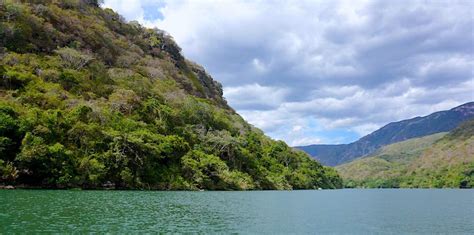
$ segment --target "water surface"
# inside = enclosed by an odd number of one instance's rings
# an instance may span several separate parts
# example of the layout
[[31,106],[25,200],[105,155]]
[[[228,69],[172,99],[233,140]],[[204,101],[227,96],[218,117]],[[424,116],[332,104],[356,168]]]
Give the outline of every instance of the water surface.
[[474,190],[435,189],[425,190],[395,189],[391,190],[333,190],[311,191],[260,191],[238,192],[176,192],[130,191],[92,191],[0,190],[0,232],[110,232],[114,233],[141,232],[183,232],[220,233],[225,232],[254,233],[313,233],[352,234],[383,233],[395,234],[416,233],[432,233],[466,234],[474,232]]

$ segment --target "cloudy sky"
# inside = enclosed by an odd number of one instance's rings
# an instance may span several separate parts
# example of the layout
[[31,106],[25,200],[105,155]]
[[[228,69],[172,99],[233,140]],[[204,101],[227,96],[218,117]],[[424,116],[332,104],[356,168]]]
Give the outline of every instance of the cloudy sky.
[[285,140],[292,146],[320,143],[348,143],[390,122],[427,114],[440,110],[448,109],[474,99],[474,1],[467,0],[457,1],[381,1],[316,1],[274,1],[228,0],[222,1],[200,0],[105,0],[104,7],[109,7],[120,13],[128,20],[136,20],[148,27],[157,27],[170,33],[182,48],[186,57],[204,66],[209,73],[224,85],[224,94],[230,105],[234,108],[249,122],[262,129],[273,138]]

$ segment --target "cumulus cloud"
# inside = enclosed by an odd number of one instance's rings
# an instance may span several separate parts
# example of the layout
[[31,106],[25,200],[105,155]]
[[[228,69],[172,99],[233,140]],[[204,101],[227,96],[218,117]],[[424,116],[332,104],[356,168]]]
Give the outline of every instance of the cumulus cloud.
[[289,92],[289,90],[285,88],[275,87],[265,87],[257,83],[234,87],[225,87],[224,90],[225,96],[230,104],[231,102],[236,110],[237,109],[249,110],[256,109],[272,109],[278,107],[281,103],[285,101],[286,97]]
[[316,143],[338,143],[351,141],[376,129],[389,122],[430,113],[474,100],[474,33],[473,28],[474,2],[465,0],[451,1],[352,1],[347,0],[331,1],[217,1],[165,0],[161,1],[145,0],[106,0],[103,6],[113,8],[130,20],[137,20],[149,27],[157,27],[168,31],[183,49],[184,55],[201,64],[218,80],[224,84],[224,93],[229,102],[243,117],[275,138],[286,140],[293,145]]

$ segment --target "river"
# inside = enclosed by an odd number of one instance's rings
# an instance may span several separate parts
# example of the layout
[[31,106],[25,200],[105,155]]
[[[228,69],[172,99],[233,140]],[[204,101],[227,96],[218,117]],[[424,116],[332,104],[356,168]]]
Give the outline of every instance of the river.
[[56,190],[0,190],[0,233],[49,232],[72,233],[106,232],[117,233],[154,232],[202,233],[285,234],[289,233],[304,234],[324,233],[339,234],[362,234],[373,233],[396,234],[416,233],[425,234],[441,233],[454,234],[466,234],[474,232],[474,190],[438,189],[346,189],[336,190],[281,191],[179,192],[144,191],[78,191]]

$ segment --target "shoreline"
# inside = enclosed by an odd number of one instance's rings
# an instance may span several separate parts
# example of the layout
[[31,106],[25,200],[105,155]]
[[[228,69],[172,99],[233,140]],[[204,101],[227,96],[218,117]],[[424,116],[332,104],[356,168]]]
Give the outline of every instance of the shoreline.
[[289,190],[281,189],[283,190],[273,189],[268,189],[246,190],[213,190],[203,189],[191,190],[187,189],[183,190],[175,189],[166,190],[160,189],[140,189],[118,188],[107,188],[103,187],[93,188],[56,188],[48,187],[32,186],[28,186],[20,185],[22,186],[4,185],[0,185],[0,190],[48,190],[81,191],[143,191],[170,192],[207,192],[244,192],[267,191],[324,191],[347,190],[396,190],[400,189],[405,190],[409,189],[412,190],[428,190],[432,189],[445,190],[453,190],[457,189],[462,190],[473,190],[474,188],[350,188],[328,189],[293,189]]

